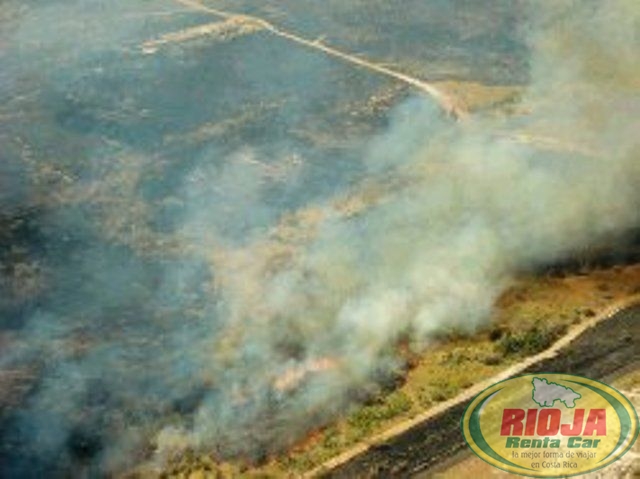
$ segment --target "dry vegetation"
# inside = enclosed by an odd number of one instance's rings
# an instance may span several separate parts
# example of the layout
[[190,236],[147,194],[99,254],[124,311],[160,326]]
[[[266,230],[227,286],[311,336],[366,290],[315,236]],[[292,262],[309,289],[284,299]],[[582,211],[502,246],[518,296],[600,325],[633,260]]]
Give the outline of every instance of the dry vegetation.
[[[371,436],[394,426],[450,398],[474,384],[489,378],[528,355],[534,354],[547,347],[559,336],[575,325],[592,317],[612,302],[640,292],[640,265],[621,266],[566,276],[523,277],[499,299],[490,323],[486,328],[471,335],[452,334],[434,341],[422,355],[405,353],[411,367],[398,383],[389,385],[387,392],[371,398],[365,405],[356,408],[332,425],[310,435],[286,455],[272,459],[263,467],[253,468],[248,464],[218,464],[209,456],[187,454],[177,459],[164,475],[168,477],[200,478],[217,477],[296,477]],[[466,471],[469,464],[478,470],[478,477],[488,477],[481,474],[493,474],[493,469],[478,460],[471,459],[445,473],[443,477],[460,477],[460,466]],[[640,377],[636,373],[613,383],[624,389],[629,381],[637,385]]]

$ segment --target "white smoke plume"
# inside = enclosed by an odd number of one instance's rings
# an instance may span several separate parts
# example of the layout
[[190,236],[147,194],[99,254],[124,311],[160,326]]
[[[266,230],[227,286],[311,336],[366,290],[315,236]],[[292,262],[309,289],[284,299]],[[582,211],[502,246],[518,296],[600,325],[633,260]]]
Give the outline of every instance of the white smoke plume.
[[[394,109],[390,126],[365,142],[362,181],[336,197],[315,200],[282,212],[267,201],[274,186],[288,192],[307,187],[303,159],[240,145],[221,165],[213,161],[218,149],[199,151],[185,167],[184,179],[168,195],[145,190],[143,182],[165,166],[151,154],[105,143],[97,150],[92,142],[87,167],[69,181],[32,159],[25,177],[47,178],[52,186],[26,188],[36,211],[46,210],[33,220],[48,243],[51,234],[69,236],[53,252],[65,251],[65,264],[48,260],[44,283],[59,285],[30,306],[24,324],[7,334],[10,347],[0,355],[0,369],[28,367],[43,377],[18,413],[6,414],[3,441],[15,449],[32,451],[20,457],[2,449],[9,473],[54,464],[56,472],[79,463],[93,473],[122,469],[150,455],[160,459],[187,447],[229,456],[261,457],[289,445],[310,429],[327,422],[349,406],[358,391],[401,366],[395,348],[399,339],[408,336],[416,349],[427,347],[434,335],[453,330],[472,331],[487,322],[493,303],[516,273],[553,262],[640,225],[639,86],[638,10],[632,0],[605,2],[550,2],[529,4],[525,33],[531,50],[530,79],[515,116],[480,113],[459,124],[445,118],[427,98],[412,98]],[[25,40],[52,10],[35,8],[10,37]],[[161,205],[174,228],[170,235],[148,226],[153,201]],[[99,69],[104,46],[100,34],[91,58],[82,60]],[[142,35],[116,30],[133,45],[143,43]],[[21,190],[12,195],[12,203],[27,203]],[[68,145],[71,153],[85,150],[82,143]],[[15,78],[2,76],[6,90]],[[128,111],[145,114],[133,104]],[[55,86],[67,83],[63,75]]]

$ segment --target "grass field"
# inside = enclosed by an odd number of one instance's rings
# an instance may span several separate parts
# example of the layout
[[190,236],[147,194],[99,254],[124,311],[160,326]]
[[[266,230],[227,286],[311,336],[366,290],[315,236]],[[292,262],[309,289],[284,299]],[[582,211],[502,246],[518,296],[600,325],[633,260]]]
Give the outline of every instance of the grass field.
[[[596,50],[585,56],[589,70],[573,72],[551,40],[543,76],[533,65],[538,55],[528,34],[532,2],[443,0],[169,0],[53,3],[6,0],[0,12],[0,181],[0,229],[0,476],[84,475],[114,475],[147,460],[130,474],[141,477],[296,477],[379,434],[403,424],[541,350],[615,300],[640,292],[640,266],[626,266],[564,275],[529,271],[573,254],[590,241],[606,240],[635,226],[635,165],[617,150],[633,152],[624,122],[603,123],[627,101],[631,80],[618,92]],[[384,328],[370,322],[380,291],[390,293]],[[627,77],[624,49],[615,47],[616,75]],[[544,103],[566,104],[562,94],[576,82],[575,93],[564,112]],[[591,91],[619,93],[598,109]],[[610,154],[601,175],[590,172],[603,150]],[[579,79],[593,68],[599,80],[582,86]],[[338,393],[324,382],[333,366]],[[461,294],[448,294],[460,276]],[[510,287],[488,311],[507,280]],[[558,44],[576,53],[563,34]],[[385,341],[374,345],[374,327]],[[362,355],[368,367],[357,370]]]
[[[411,418],[441,402],[451,398],[466,388],[488,378],[525,357],[545,349],[570,328],[595,315],[610,303],[638,293],[640,289],[640,265],[622,266],[563,276],[529,276],[520,278],[517,283],[502,295],[496,306],[490,322],[485,328],[473,334],[464,335],[454,332],[435,341],[421,354],[404,353],[410,366],[404,377],[398,379],[396,386],[373,398],[365,405],[354,409],[328,427],[311,434],[287,454],[272,458],[266,465],[256,468],[248,464],[217,464],[210,456],[185,455],[175,461],[166,473],[168,477],[185,477],[193,479],[212,477],[234,478],[239,477],[296,477],[350,448],[355,444]],[[469,462],[483,474],[493,474],[493,470],[474,458],[443,474],[443,478],[461,477],[459,472],[469,467]],[[634,373],[613,383],[624,389],[638,384],[640,376]]]

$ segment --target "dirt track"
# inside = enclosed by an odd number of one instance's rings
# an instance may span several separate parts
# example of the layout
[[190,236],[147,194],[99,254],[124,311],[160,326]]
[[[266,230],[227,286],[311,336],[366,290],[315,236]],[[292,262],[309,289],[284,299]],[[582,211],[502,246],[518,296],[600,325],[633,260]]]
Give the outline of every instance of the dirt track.
[[342,51],[338,49],[325,45],[319,40],[310,40],[277,27],[263,19],[255,16],[243,15],[209,7],[197,1],[191,0],[174,0],[178,3],[189,8],[207,13],[224,19],[241,18],[246,22],[252,23],[270,33],[304,47],[319,51],[327,55],[376,73],[389,77],[413,87],[432,97],[445,112],[460,120],[468,115],[465,107],[458,101],[428,82],[419,79],[385,66]]
[[[460,420],[468,401],[460,403],[409,429],[405,432],[369,448],[363,453],[322,475],[327,478],[426,477],[465,453],[467,449],[459,427]],[[543,359],[527,367],[521,374],[537,372],[559,372],[583,375],[591,378],[608,380],[640,365],[640,342],[633,339],[640,336],[640,304],[619,311],[609,319],[601,322],[581,334],[554,357]]]

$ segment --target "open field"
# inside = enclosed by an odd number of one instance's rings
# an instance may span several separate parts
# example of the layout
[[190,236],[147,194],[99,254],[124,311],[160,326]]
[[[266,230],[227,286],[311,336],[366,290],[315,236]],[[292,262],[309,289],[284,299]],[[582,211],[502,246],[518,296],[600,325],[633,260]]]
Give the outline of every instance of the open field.
[[[421,93],[421,89],[384,72],[396,71],[460,97],[470,111],[516,99],[524,72],[503,79],[473,52],[460,48],[457,60],[441,49],[449,40],[444,32],[429,49],[433,70],[408,53],[424,42],[420,25],[414,33],[395,29],[400,21],[386,15],[387,4],[367,5],[371,15],[391,21],[356,33],[344,12],[329,18],[311,4],[253,5],[216,3],[240,15],[225,19],[174,1],[113,2],[108,9],[94,3],[80,8],[71,1],[48,6],[8,0],[0,10],[0,184],[0,360],[0,461],[15,475],[48,473],[116,442],[104,420],[152,436],[158,425],[192,413],[199,392],[208,388],[212,379],[198,380],[199,352],[184,355],[182,346],[211,335],[219,321],[211,277],[243,257],[246,242],[250,253],[279,261],[313,238],[327,202],[344,216],[356,214],[391,192],[387,181],[369,181],[363,159],[372,137],[388,126],[394,107]],[[325,44],[382,67],[382,73],[267,32],[264,25],[242,16],[255,14],[290,33]],[[496,19],[487,18],[471,37],[464,29],[465,18],[452,19],[464,46],[495,36],[494,23],[500,25],[500,36],[511,38],[512,11],[502,6]],[[46,426],[51,447],[63,453],[43,453],[21,434],[25,408],[27,420],[54,415],[60,432]],[[373,40],[383,32],[404,35],[391,50],[389,42]],[[130,455],[142,458],[148,446],[127,446]],[[74,376],[76,386],[56,389]],[[495,56],[490,65],[510,69]],[[164,374],[146,377],[156,367]],[[423,13],[438,13],[436,4]]]
[[[298,477],[403,428],[462,392],[527,360],[590,321],[611,304],[640,293],[639,255],[622,252],[638,226],[637,149],[633,95],[638,80],[627,26],[634,6],[621,0],[605,11],[540,9],[534,0],[373,0],[131,0],[46,2],[5,0],[0,13],[0,478],[81,477]],[[557,16],[563,28],[540,32]]]
[[[403,430],[402,424],[465,390],[519,363],[522,359],[548,348],[557,339],[581,324],[590,320],[610,305],[638,295],[640,291],[640,266],[632,265],[596,270],[577,275],[532,277],[524,277],[501,297],[495,308],[492,321],[486,330],[467,336],[457,334],[434,341],[424,354],[410,356],[411,369],[386,391],[371,399],[369,405],[355,408],[351,413],[333,425],[311,435],[285,456],[274,458],[268,465],[256,469],[231,465],[216,464],[210,457],[185,457],[175,464],[168,477],[179,477],[187,472],[195,477],[215,472],[225,477],[295,477],[309,472],[361,443],[360,450],[372,440],[376,443],[384,441],[375,438],[386,431]],[[444,477],[454,477],[471,464],[487,475],[492,468],[474,457],[455,466]]]

